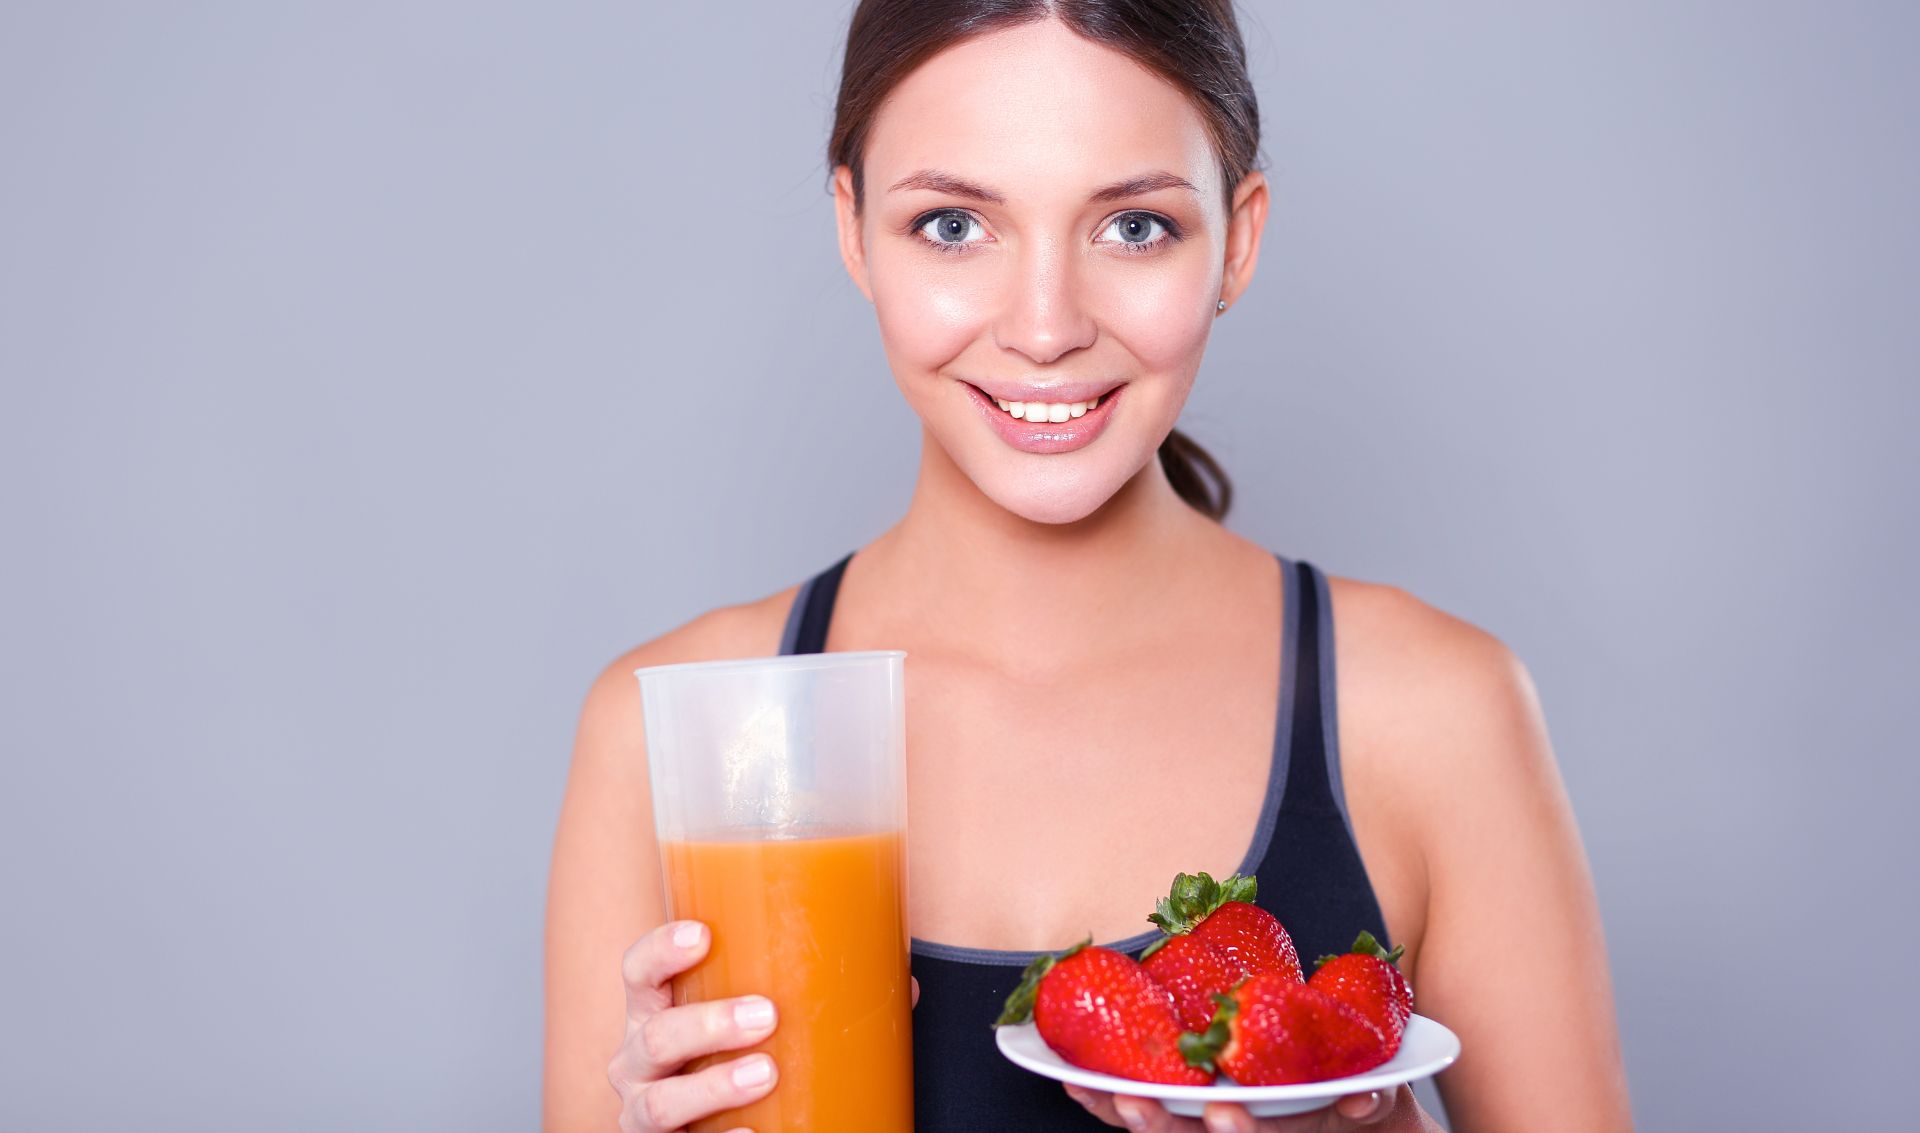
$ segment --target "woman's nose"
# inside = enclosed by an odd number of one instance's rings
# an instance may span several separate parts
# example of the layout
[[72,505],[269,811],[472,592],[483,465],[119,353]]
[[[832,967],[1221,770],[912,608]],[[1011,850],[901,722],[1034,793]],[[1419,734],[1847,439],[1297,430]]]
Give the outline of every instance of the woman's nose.
[[1007,282],[1007,295],[993,329],[997,346],[1019,352],[1038,364],[1048,364],[1073,350],[1091,345],[1097,333],[1095,321],[1085,303],[1084,291],[1076,277],[1074,259],[1057,244],[1038,241],[1022,249],[1014,259],[1014,275]]

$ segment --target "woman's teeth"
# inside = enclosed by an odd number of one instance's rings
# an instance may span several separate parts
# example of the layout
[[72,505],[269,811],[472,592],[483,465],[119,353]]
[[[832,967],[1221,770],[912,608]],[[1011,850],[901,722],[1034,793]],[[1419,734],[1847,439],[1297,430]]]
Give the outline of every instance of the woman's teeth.
[[1010,401],[995,399],[1000,408],[1016,418],[1022,418],[1030,422],[1062,422],[1083,416],[1088,410],[1095,407],[1100,402],[1098,398],[1092,400],[1072,403],[1050,403]]

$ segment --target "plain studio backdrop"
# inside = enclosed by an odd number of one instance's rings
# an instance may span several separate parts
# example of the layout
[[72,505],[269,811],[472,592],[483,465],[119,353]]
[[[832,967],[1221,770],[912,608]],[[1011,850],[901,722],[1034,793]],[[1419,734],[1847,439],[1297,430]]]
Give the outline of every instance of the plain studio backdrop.
[[[838,263],[822,155],[849,3],[26,3],[0,7],[0,1060],[0,1130],[528,1130],[538,1119],[544,874],[578,706],[591,677],[616,654],[707,609],[794,583],[882,530],[907,503],[920,434],[887,374],[871,312]],[[1184,424],[1233,474],[1237,531],[1338,573],[1395,583],[1503,637],[1535,674],[1597,879],[1637,1117],[1649,1131],[1875,1126],[1911,1072],[1915,647],[1920,328],[1920,6],[1895,2],[1271,3],[1243,6],[1275,200],[1257,281],[1216,330]]]

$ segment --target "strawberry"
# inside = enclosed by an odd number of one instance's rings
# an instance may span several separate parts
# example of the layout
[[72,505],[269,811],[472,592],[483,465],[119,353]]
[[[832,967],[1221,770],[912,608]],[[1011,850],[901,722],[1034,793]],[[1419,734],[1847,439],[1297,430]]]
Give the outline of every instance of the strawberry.
[[1215,1008],[1212,996],[1229,990],[1248,973],[1222,950],[1191,935],[1163,937],[1142,953],[1144,971],[1157,983],[1170,992],[1181,1029],[1189,1031],[1203,1031],[1212,1019]]
[[1352,1007],[1279,971],[1252,976],[1229,993],[1217,997],[1219,1009],[1205,1033],[1182,1035],[1179,1048],[1190,1064],[1202,1069],[1218,1069],[1240,1085],[1274,1085],[1318,1081],[1359,1073],[1385,1062],[1389,1058],[1381,1033]]
[[1288,933],[1274,915],[1250,903],[1256,894],[1256,879],[1235,874],[1217,883],[1205,872],[1195,875],[1177,874],[1168,897],[1159,901],[1156,912],[1147,918],[1170,935],[1191,935],[1219,949],[1248,973],[1287,972],[1296,982],[1303,979],[1297,952]]
[[1386,1042],[1389,1056],[1398,1051],[1408,1018],[1412,1015],[1413,993],[1396,964],[1404,950],[1401,946],[1387,952],[1369,932],[1362,930],[1349,954],[1321,957],[1308,985],[1354,1008],[1380,1031]]
[[1090,945],[1090,939],[1060,955],[1042,956],[1029,965],[995,1026],[1024,1022],[1031,1016],[1043,1041],[1066,1061],[1082,1068],[1142,1081],[1189,1085],[1210,1085],[1213,1075],[1189,1065],[1179,1050],[1181,1034],[1170,994],[1153,981],[1131,956]]

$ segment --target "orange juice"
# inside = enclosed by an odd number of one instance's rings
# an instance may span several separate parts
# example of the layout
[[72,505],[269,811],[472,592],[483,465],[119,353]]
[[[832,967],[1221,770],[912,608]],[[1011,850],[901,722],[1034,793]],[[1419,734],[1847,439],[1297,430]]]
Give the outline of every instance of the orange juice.
[[[770,1051],[779,1073],[776,1088],[761,1102],[692,1124],[691,1133],[712,1133],[747,1126],[761,1133],[906,1133],[912,1129],[911,1013],[901,834],[829,834],[817,837],[667,841],[661,845],[674,917],[707,922],[712,932],[712,950],[700,964],[674,981],[674,1002],[685,1003],[746,994],[765,995],[775,1003],[779,1020],[771,1039],[751,1049]],[[690,1067],[739,1056],[733,1051]]]

